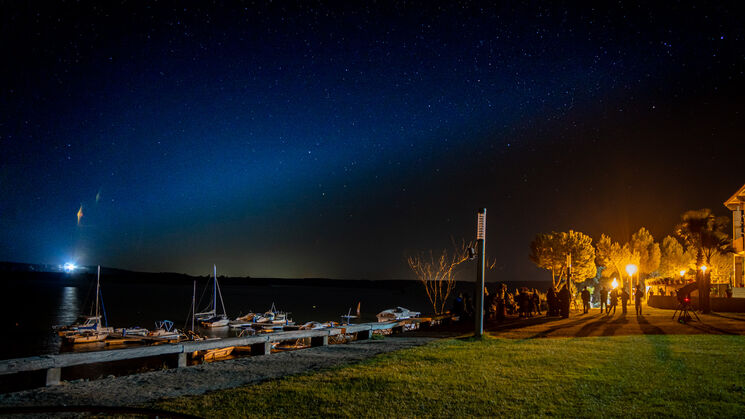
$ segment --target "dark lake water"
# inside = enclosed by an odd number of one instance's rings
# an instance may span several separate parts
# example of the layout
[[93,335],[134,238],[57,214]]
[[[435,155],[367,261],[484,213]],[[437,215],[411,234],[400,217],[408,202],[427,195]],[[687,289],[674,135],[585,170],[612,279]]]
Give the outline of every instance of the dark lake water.
[[[425,313],[432,312],[421,284],[413,281],[402,285],[398,280],[387,287],[383,280],[382,285],[375,288],[315,286],[263,286],[220,284],[228,316],[232,318],[250,311],[265,312],[274,303],[279,310],[291,312],[292,319],[301,324],[308,321],[339,321],[341,315],[361,304],[361,319],[354,322],[376,321],[375,315],[384,309],[400,306]],[[5,345],[0,345],[0,359],[23,357],[74,350],[96,350],[104,347],[85,347],[75,348],[61,347],[59,338],[52,331],[52,325],[73,323],[79,315],[88,314],[95,294],[95,280],[80,279],[43,279],[27,280],[5,279],[0,303]],[[173,321],[178,329],[189,325],[193,283],[128,282],[120,280],[108,283],[102,276],[101,287],[109,326],[118,327],[141,326],[153,330],[155,321],[167,319]],[[201,307],[206,306],[212,294],[206,279],[197,284],[197,301],[202,301]],[[225,337],[236,333],[226,328],[214,330],[201,330],[202,334]],[[461,282],[456,291],[473,292],[474,283]],[[543,284],[528,283],[533,286]]]

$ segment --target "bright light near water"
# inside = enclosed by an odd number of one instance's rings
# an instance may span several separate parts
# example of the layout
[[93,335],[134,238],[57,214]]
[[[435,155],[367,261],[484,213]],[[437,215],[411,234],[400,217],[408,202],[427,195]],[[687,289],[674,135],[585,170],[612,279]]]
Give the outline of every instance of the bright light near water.
[[71,272],[78,268],[77,267],[74,263],[68,262],[63,265],[64,270],[69,273],[70,272]]

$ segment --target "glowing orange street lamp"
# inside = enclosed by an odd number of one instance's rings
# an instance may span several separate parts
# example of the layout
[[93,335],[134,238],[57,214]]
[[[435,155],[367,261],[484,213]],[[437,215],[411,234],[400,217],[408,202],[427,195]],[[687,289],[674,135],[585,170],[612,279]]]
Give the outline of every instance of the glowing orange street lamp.
[[[634,264],[629,264],[626,266],[626,270],[629,275],[630,278],[629,283],[629,290],[633,287],[632,280],[633,282],[633,276],[637,271],[637,266]],[[630,291],[626,290],[629,292],[631,292]]]
[[612,288],[615,289],[618,287],[618,282],[616,278],[613,278],[613,280],[611,284]]

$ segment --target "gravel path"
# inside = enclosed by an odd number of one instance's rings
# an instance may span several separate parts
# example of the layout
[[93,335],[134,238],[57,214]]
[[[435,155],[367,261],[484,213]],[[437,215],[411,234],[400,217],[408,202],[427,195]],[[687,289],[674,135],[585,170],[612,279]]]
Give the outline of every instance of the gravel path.
[[355,341],[351,343],[276,353],[270,355],[240,358],[182,368],[88,381],[70,383],[66,382],[58,386],[42,388],[0,395],[0,406],[82,406],[86,405],[107,406],[133,406],[165,398],[203,394],[210,391],[232,388],[310,371],[314,371],[357,362],[379,354],[426,344],[435,339],[424,337],[387,337],[382,340]]

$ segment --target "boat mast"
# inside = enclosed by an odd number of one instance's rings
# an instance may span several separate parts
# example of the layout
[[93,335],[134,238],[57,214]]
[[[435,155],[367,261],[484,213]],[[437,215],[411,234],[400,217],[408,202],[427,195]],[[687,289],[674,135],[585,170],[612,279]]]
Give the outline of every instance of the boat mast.
[[195,315],[196,306],[195,303],[196,283],[196,280],[194,280],[193,283],[193,289],[192,308],[191,330],[194,331]]
[[217,295],[217,286],[216,269],[216,265],[213,264],[213,275],[214,279],[213,300],[213,305],[214,315],[217,315],[217,307],[216,303]]
[[97,277],[96,298],[96,302],[95,309],[96,313],[95,313],[97,325],[99,321],[100,323],[99,304],[100,280],[100,269],[101,271],[100,265],[98,265],[97,272]]

